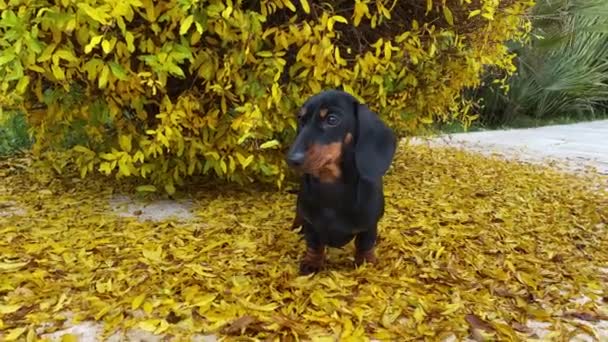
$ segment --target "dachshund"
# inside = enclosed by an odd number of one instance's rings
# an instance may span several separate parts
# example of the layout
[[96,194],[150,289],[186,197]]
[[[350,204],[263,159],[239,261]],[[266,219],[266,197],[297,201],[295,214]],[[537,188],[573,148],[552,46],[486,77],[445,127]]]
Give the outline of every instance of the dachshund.
[[394,157],[397,143],[395,134],[376,114],[350,94],[336,89],[323,91],[307,99],[298,112],[297,134],[286,156],[287,164],[300,175],[300,188],[297,194],[296,213],[292,228],[302,227],[301,231],[306,242],[306,251],[300,262],[299,268],[300,274],[306,275],[319,272],[324,266],[326,247],[341,248],[354,239],[355,247],[355,266],[365,263],[373,264],[377,262],[375,254],[378,221],[383,217],[385,204],[382,179],[388,170]]

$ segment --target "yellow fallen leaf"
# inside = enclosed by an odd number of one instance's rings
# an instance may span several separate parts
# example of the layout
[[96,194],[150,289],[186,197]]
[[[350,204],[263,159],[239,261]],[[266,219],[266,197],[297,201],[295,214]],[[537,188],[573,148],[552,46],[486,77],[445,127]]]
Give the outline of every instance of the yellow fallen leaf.
[[393,323],[401,314],[402,310],[400,308],[390,307],[390,306],[385,309],[381,319],[381,322],[384,327],[389,328]]
[[458,302],[456,303],[447,304],[445,307],[445,310],[440,314],[444,315],[449,315],[457,311],[462,308],[462,304]]
[[[30,328],[26,336],[26,342],[33,342],[37,341],[37,338],[35,329],[31,328]],[[0,323],[0,327],[1,329],[1,325]]]
[[147,249],[143,249],[142,252],[145,258],[157,262],[162,262],[162,248],[163,247],[159,246],[157,248],[153,250]]
[[161,319],[159,325],[154,332],[156,335],[161,334],[166,331],[169,327],[169,325],[167,321],[163,319]]
[[137,324],[138,327],[143,330],[150,332],[154,332],[157,328],[157,327],[160,323],[160,319],[150,319],[148,320],[142,321]]
[[189,264],[191,265],[187,265],[187,267],[193,270],[196,274],[204,277],[208,277],[213,278],[218,276],[214,274],[206,271],[205,270],[201,265],[195,264]]
[[9,314],[15,312],[21,308],[21,305],[6,305],[0,304],[0,314]]
[[78,342],[79,340],[77,336],[73,334],[65,334],[61,336],[61,342]]
[[132,300],[131,307],[132,310],[137,310],[146,298],[146,293],[143,293],[139,295]]
[[143,309],[146,314],[151,314],[154,308],[152,304],[153,303],[148,302],[144,302],[143,305]]
[[373,334],[373,338],[380,341],[391,341],[395,340],[395,335],[389,331],[383,329]]
[[194,304],[194,306],[201,307],[208,307],[214,300],[217,296],[216,294],[208,294],[197,298],[196,300],[197,300]]
[[27,262],[20,262],[12,263],[0,262],[0,271],[13,271],[18,269],[28,264]]
[[103,308],[97,312],[94,316],[95,320],[99,320],[109,312],[112,308],[112,306],[110,305],[104,304]]
[[426,316],[426,314],[421,306],[417,306],[415,310],[414,311],[413,317],[416,322],[422,322]]
[[349,318],[344,317],[341,321],[341,330],[340,340],[346,340],[352,337],[353,331],[354,330],[352,322]]
[[53,307],[53,312],[57,312],[63,308],[65,300],[67,299],[67,295],[65,292],[61,294],[54,308]]
[[258,305],[250,302],[247,300],[239,298],[236,299],[245,307],[253,310],[264,311],[273,311],[279,306],[276,304]]
[[314,336],[316,337],[312,337],[311,340],[313,342],[334,342],[335,340],[335,338],[331,336]]
[[22,327],[20,328],[16,328],[9,331],[4,337],[4,341],[14,341],[18,339],[26,330],[28,328]]

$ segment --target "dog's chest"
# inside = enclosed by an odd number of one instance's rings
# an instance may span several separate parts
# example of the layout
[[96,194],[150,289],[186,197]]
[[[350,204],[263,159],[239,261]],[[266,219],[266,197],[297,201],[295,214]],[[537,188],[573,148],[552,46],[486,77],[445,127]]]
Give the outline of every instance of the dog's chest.
[[309,202],[315,203],[319,206],[328,210],[335,211],[347,211],[354,207],[356,190],[354,186],[346,184],[338,183],[325,184],[316,182],[308,183],[306,197]]
[[303,198],[302,208],[305,216],[315,223],[315,228],[320,229],[327,232],[331,231],[347,233],[352,233],[357,230],[356,224],[355,201],[355,187],[342,184],[309,184]]

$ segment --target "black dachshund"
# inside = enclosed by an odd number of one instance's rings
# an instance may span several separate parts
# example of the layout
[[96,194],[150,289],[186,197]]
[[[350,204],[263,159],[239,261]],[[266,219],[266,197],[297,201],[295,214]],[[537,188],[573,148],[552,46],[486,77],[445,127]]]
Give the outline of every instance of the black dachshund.
[[350,94],[339,90],[328,90],[313,96],[306,101],[298,113],[298,123],[297,136],[287,155],[288,165],[302,173],[300,188],[297,198],[296,217],[293,224],[294,228],[301,226],[306,242],[307,250],[300,264],[300,273],[308,274],[317,272],[323,267],[326,247],[340,248],[355,238],[355,264],[376,263],[374,250],[377,236],[377,225],[384,212],[384,199],[382,178],[392,163],[396,148],[396,138],[392,130],[381,121],[376,114]]

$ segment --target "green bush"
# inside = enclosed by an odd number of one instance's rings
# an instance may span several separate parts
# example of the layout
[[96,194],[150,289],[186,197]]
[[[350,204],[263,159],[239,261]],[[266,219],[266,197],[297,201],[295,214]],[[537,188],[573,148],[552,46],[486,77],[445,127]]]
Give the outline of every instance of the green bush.
[[438,119],[455,118],[468,125],[473,118],[470,102],[460,97],[463,88],[476,86],[484,66],[494,66],[510,74],[513,70],[512,57],[502,42],[523,37],[529,27],[524,16],[532,0],[484,0],[476,1],[446,0],[374,1],[366,0],[318,2],[281,0],[249,1],[217,0],[132,0],[38,1],[13,0],[0,2],[0,106],[22,109],[35,135],[34,154],[59,170],[74,162],[84,176],[96,171],[118,177],[135,177],[148,184],[139,189],[154,191],[159,185],[170,193],[189,176],[210,174],[233,182],[267,181],[282,185],[287,171],[283,153],[295,133],[295,113],[306,97],[325,88],[341,87],[367,103],[400,134],[411,132]]
[[28,135],[26,118],[23,114],[10,112],[8,113],[0,113],[0,157],[13,155],[15,153],[30,147],[31,142]]
[[481,123],[492,126],[501,125],[513,125],[524,120],[532,122],[568,119],[572,120],[591,119],[605,114],[608,106],[608,2],[595,0],[573,1],[568,0],[552,1],[545,0],[538,3],[533,12],[533,27],[531,44],[523,46],[515,45],[513,49],[517,54],[518,71],[508,81],[506,91],[499,86],[492,84],[492,79],[497,77],[495,73],[489,73],[484,86],[472,92],[469,97],[483,99],[484,107],[479,115]]

